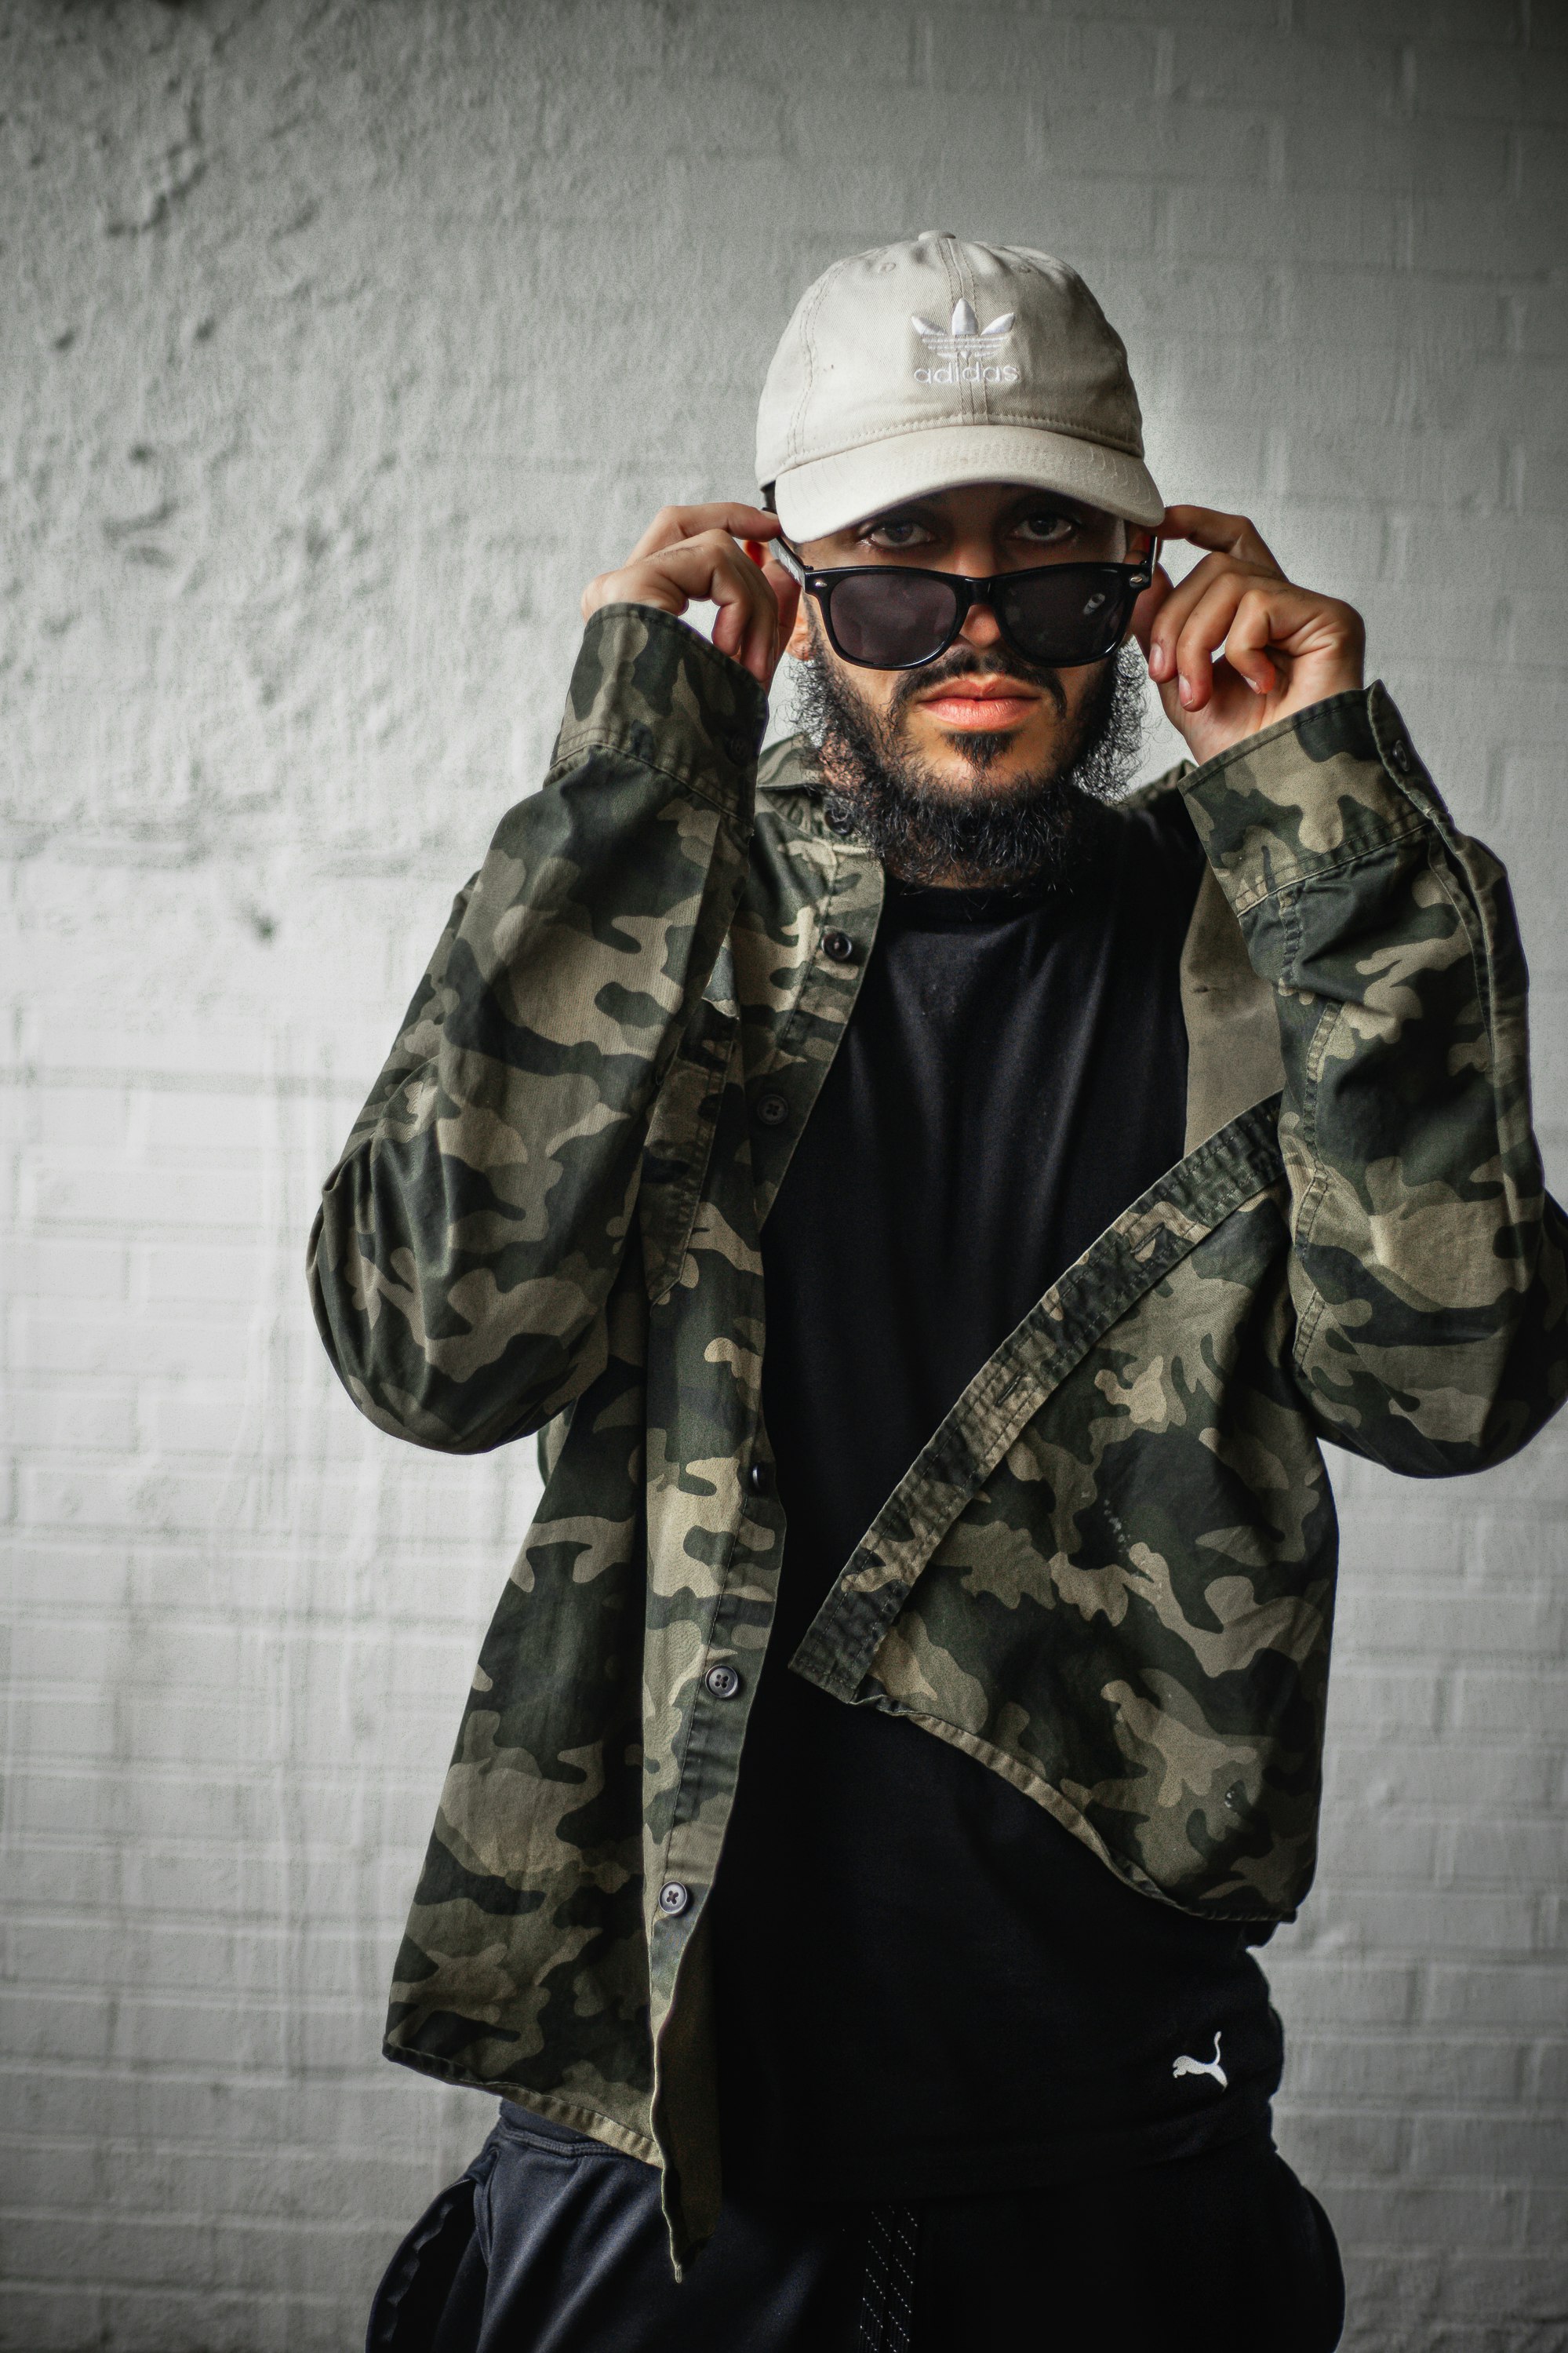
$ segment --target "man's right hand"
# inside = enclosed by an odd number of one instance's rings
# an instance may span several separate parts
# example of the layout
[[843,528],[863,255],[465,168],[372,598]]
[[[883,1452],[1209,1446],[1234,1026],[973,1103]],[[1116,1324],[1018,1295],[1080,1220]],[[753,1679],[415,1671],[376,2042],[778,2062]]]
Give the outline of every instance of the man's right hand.
[[581,610],[585,620],[606,603],[644,604],[680,617],[693,602],[711,602],[719,607],[711,633],[715,648],[742,664],[766,690],[793,628],[799,594],[797,583],[775,561],[752,559],[739,542],[765,543],[780,535],[778,517],[747,504],[727,502],[662,509],[620,569],[597,575],[584,593]]

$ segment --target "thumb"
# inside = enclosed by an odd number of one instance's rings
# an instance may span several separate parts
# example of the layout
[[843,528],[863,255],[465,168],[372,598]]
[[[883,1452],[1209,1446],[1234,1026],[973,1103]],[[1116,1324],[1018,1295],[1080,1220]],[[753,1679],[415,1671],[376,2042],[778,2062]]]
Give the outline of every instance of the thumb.
[[795,577],[775,560],[771,550],[762,542],[749,539],[742,542],[744,553],[762,571],[773,594],[778,611],[778,641],[781,650],[787,645],[794,630],[801,593],[800,586]]
[[1134,606],[1131,623],[1132,634],[1145,658],[1149,655],[1152,626],[1162,607],[1173,591],[1173,583],[1163,566],[1158,565],[1148,587],[1139,596]]
[[777,564],[770,562],[763,565],[764,575],[774,594],[779,614],[779,642],[781,649],[787,645],[794,632],[802,593],[798,581]]

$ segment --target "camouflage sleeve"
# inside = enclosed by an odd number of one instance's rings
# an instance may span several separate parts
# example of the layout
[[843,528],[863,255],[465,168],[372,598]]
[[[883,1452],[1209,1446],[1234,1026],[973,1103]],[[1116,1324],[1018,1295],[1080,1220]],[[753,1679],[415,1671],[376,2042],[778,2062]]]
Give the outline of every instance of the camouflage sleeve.
[[705,986],[733,915],[750,846],[756,760],[767,704],[757,681],[680,622],[647,607],[606,606],[587,625],[563,726],[544,786],[504,818],[479,873],[459,896],[391,1056],[327,1182],[310,1242],[309,1275],[317,1321],[332,1363],[357,1405],[382,1429],[437,1450],[479,1451],[537,1428],[587,1386],[605,1362],[604,1309],[628,1237],[647,1121],[682,1030]]
[[1555,1410],[1568,1387],[1564,1216],[1545,1193],[1531,1122],[1525,1013],[1526,974],[1505,873],[1491,854],[1457,830],[1384,689],[1333,698],[1246,742],[1183,778],[1182,787],[1211,863],[1240,923],[1254,967],[1275,988],[1285,1077],[1279,1131],[1291,1193],[1295,1372],[1321,1435],[1401,1472],[1434,1476],[1473,1471],[1517,1451]]

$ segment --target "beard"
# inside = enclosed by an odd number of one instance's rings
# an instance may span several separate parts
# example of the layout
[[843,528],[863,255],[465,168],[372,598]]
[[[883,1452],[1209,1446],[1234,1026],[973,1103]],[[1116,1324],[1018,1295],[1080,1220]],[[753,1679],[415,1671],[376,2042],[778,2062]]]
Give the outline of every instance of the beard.
[[963,676],[1002,674],[1022,680],[1066,712],[1066,697],[1057,671],[1029,664],[1003,645],[981,653],[961,642],[936,663],[899,676],[886,712],[869,707],[826,647],[812,613],[813,654],[800,668],[796,715],[816,751],[826,812],[838,829],[855,833],[899,880],[916,884],[1063,888],[1091,865],[1104,837],[1103,808],[1125,790],[1139,765],[1145,708],[1143,663],[1131,643],[1101,664],[1070,740],[1047,765],[1001,784],[986,778],[1012,744],[1011,732],[965,733],[954,739],[971,774],[967,784],[946,786],[906,742],[904,719],[916,695]]

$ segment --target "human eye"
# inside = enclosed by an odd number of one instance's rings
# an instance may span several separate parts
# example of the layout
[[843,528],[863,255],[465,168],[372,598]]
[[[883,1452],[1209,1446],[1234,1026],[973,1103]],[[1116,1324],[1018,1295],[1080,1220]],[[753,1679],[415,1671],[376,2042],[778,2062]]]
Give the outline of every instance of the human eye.
[[860,534],[861,543],[886,552],[903,552],[932,544],[934,534],[917,516],[895,515],[881,518],[865,526]]
[[1032,547],[1067,545],[1078,535],[1079,526],[1075,518],[1050,506],[1029,510],[1016,520],[1012,528],[1012,535]]

